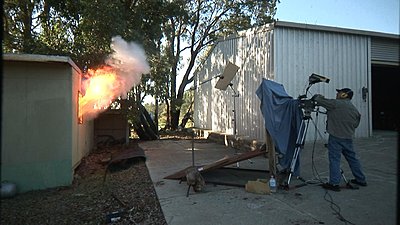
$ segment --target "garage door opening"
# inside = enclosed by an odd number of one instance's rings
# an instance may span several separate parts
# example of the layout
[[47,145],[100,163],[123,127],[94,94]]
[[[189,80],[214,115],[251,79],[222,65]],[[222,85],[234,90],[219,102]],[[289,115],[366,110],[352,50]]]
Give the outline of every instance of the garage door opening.
[[400,118],[399,120],[400,111],[398,106],[398,102],[400,98],[400,67],[398,66],[372,65],[372,117],[372,124],[374,130],[393,130],[400,131]]

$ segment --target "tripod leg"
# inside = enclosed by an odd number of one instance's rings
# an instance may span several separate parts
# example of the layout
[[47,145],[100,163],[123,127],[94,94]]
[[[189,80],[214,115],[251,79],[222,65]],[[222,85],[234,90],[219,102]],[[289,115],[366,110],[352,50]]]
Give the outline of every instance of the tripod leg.
[[345,176],[344,173],[343,169],[341,169],[341,173],[342,177],[346,184],[348,184],[348,181]]
[[353,186],[346,178],[344,174],[344,172],[342,168],[341,170],[341,174],[345,183],[346,183],[346,187],[348,187],[350,189],[360,189],[356,186]]
[[292,175],[293,175],[299,154],[301,149],[304,144],[305,139],[309,123],[309,119],[303,119],[301,123],[299,131],[296,142],[296,146],[292,159],[290,167],[290,170],[286,186],[288,187],[290,183]]
[[187,193],[186,197],[190,196],[189,195],[191,185],[188,185]]
[[298,156],[300,151],[300,147],[296,147],[295,152],[294,152],[290,168],[290,170],[287,182],[287,186],[289,186],[291,179],[292,176],[294,172],[294,168],[295,168]]

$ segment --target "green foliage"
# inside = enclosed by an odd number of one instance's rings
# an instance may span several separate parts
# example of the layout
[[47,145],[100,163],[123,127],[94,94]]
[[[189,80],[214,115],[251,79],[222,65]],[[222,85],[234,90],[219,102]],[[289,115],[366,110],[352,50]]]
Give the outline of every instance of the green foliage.
[[31,1],[5,0],[3,7],[4,12],[3,17],[3,43],[2,41],[3,52],[11,52],[15,49],[21,49],[26,51],[30,51],[34,50],[35,42],[34,36],[37,33],[33,31],[32,22],[34,14],[37,10],[35,6],[39,1]]
[[155,54],[159,52],[158,47],[161,37],[161,20],[158,13],[162,7],[162,0],[133,1],[85,0],[71,0],[67,1],[51,0],[37,0],[33,1],[25,0],[6,0],[4,6],[5,20],[3,34],[3,52],[35,53],[42,54],[57,54],[70,56],[81,68],[86,64],[91,67],[95,67],[103,63],[105,58],[110,52],[110,43],[113,36],[120,35],[126,40],[142,43],[149,54]]
[[[104,63],[104,59],[110,54],[110,43],[113,36],[119,35],[127,41],[134,41],[143,45],[146,51],[151,68],[151,73],[143,76],[141,85],[135,88],[128,94],[131,107],[142,100],[145,95],[152,95],[171,112],[165,112],[165,123],[172,122],[172,129],[177,127],[179,119],[189,106],[185,92],[187,85],[193,82],[193,70],[207,49],[214,45],[219,38],[253,26],[261,25],[273,21],[278,0],[255,1],[251,0],[141,0],[120,0],[116,1],[102,0],[70,0],[66,1],[54,0],[5,0],[3,7],[3,37],[2,48],[4,53],[28,53],[62,55],[70,56],[77,65],[82,68],[86,65],[92,69]],[[182,62],[183,51],[189,51],[189,58],[187,62]],[[177,76],[179,73],[184,74],[178,88]],[[187,64],[183,72],[183,63]]]
[[[191,116],[193,115],[194,91],[186,91],[184,95],[184,97],[182,101],[182,108],[179,119],[182,120],[185,116],[187,114]],[[159,111],[158,114],[158,118],[159,128],[163,128],[166,126],[167,122],[167,108],[166,103],[160,103],[158,106]],[[156,105],[152,102],[150,103],[146,103],[144,106],[147,110],[149,113],[150,111],[153,116],[156,108]],[[190,127],[194,125],[190,119],[186,125],[186,127]]]
[[181,110],[182,112],[180,116],[183,117],[186,112],[193,112],[194,93],[194,91],[190,90],[189,90],[184,93],[183,101]]
[[[171,13],[163,25],[163,29],[166,41],[164,50],[171,61],[171,80],[170,95],[171,124],[172,128],[177,128],[178,122],[182,105],[182,100],[187,85],[193,82],[193,72],[198,58],[202,56],[207,48],[215,44],[220,37],[236,33],[237,31],[272,22],[276,9],[277,0],[256,1],[252,0],[233,0],[229,1],[213,0],[200,1],[196,0],[180,1],[171,1],[169,9]],[[180,71],[182,60],[183,51],[188,51],[189,57],[187,64],[184,71]],[[178,88],[176,80],[178,73],[182,73],[183,77]]]

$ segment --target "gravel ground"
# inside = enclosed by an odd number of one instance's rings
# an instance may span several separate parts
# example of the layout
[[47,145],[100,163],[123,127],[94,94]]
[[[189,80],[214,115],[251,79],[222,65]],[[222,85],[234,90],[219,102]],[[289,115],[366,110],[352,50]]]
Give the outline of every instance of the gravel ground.
[[59,225],[88,224],[139,224],[143,225],[152,224],[160,225],[167,224],[161,209],[154,187],[144,160],[130,160],[124,163],[123,167],[117,167],[106,174],[107,162],[111,154],[117,152],[122,147],[114,147],[100,150],[96,150],[83,159],[81,165],[76,169],[74,181],[71,186],[29,192],[21,194],[9,199],[1,199],[1,217],[0,224],[8,225],[29,224],[55,224]]

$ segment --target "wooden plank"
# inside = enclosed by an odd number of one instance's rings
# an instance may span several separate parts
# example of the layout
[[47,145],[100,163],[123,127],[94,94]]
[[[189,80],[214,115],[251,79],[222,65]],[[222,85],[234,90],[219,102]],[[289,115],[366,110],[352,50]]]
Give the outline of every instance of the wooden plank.
[[271,138],[270,134],[266,128],[266,151],[268,152],[269,164],[269,170],[272,176],[273,174],[274,176],[275,178],[276,176],[276,154],[275,147],[272,141],[272,136]]
[[[229,157],[227,156],[210,164],[201,166],[197,166],[199,171],[202,172],[208,171],[223,167],[229,165],[258,156],[266,153],[265,152],[264,150],[258,149],[258,150],[247,152],[237,155]],[[168,176],[164,177],[164,179],[180,179],[186,176],[186,170],[190,167],[188,167],[184,169]]]

